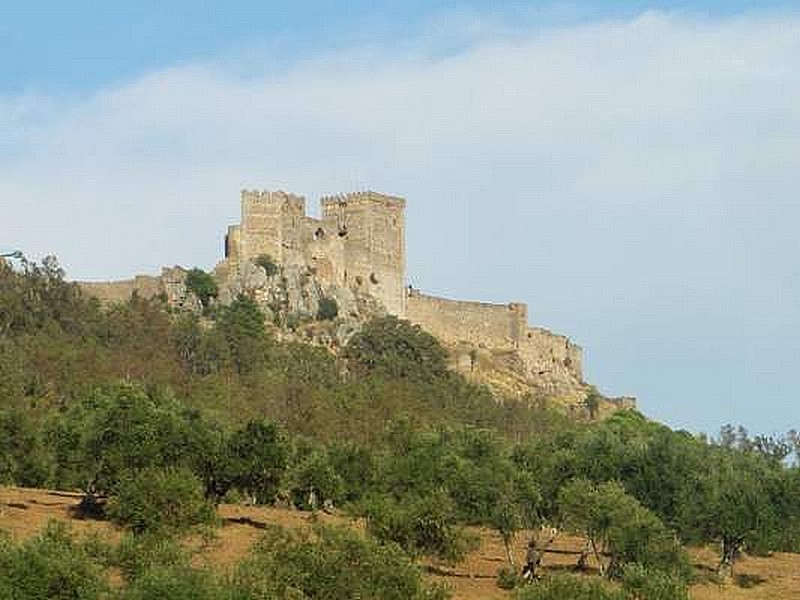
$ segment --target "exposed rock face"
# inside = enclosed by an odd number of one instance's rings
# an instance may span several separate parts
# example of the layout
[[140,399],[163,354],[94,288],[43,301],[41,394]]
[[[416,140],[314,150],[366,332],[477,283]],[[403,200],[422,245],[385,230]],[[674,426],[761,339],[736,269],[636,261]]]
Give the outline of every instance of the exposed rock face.
[[[386,310],[376,298],[338,285],[324,282],[308,268],[297,265],[281,267],[273,276],[268,276],[265,269],[251,262],[241,267],[237,275],[221,283],[218,301],[225,305],[231,303],[240,293],[252,297],[265,313],[268,320],[286,328],[295,329],[302,324],[305,337],[310,340],[332,348],[343,346],[360,328],[363,323],[377,316],[386,315]],[[323,327],[313,327],[310,322],[318,317],[321,301],[325,298],[335,301],[338,312],[335,322]]]

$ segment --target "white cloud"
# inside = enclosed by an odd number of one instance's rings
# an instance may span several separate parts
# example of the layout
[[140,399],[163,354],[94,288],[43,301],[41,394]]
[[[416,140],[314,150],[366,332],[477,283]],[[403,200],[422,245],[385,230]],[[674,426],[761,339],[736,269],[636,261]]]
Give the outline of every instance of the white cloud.
[[[800,17],[754,16],[715,20],[648,12],[634,19],[504,33],[495,21],[483,28],[471,14],[457,20],[468,43],[446,55],[417,50],[432,41],[386,48],[375,44],[317,57],[280,70],[264,69],[268,54],[245,52],[240,59],[177,67],[113,85],[84,98],[0,98],[0,246],[18,246],[33,255],[56,253],[75,278],[106,278],[156,270],[164,263],[211,266],[220,257],[223,226],[238,218],[238,190],[243,187],[283,188],[307,194],[313,208],[317,194],[367,187],[408,196],[410,275],[416,285],[454,294],[529,301],[533,320],[573,333],[588,346],[591,376],[617,391],[641,393],[650,412],[689,424],[694,395],[714,392],[713,380],[737,369],[750,373],[742,390],[756,392],[752,371],[800,346],[798,243],[795,236],[800,192]],[[712,356],[716,348],[737,344],[750,349],[725,361]],[[668,413],[666,391],[689,394],[685,407]],[[761,385],[779,395],[786,380],[772,374]],[[707,377],[695,367],[702,356],[710,356]],[[451,35],[438,22],[428,35]],[[671,382],[681,379],[681,368],[688,378],[684,390]],[[746,416],[744,391],[734,400]]]

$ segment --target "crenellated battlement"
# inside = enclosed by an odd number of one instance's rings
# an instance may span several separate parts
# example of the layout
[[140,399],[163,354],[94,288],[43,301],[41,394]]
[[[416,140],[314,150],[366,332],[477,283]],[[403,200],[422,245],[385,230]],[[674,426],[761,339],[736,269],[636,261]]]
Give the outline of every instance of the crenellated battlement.
[[268,204],[272,205],[299,204],[305,206],[305,198],[304,196],[291,193],[280,190],[273,191],[267,190],[253,190],[241,189],[241,198],[242,202]]
[[395,196],[375,192],[370,190],[322,196],[320,200],[323,210],[327,206],[346,204],[361,204],[368,203],[381,204],[401,210],[405,208],[405,199]]

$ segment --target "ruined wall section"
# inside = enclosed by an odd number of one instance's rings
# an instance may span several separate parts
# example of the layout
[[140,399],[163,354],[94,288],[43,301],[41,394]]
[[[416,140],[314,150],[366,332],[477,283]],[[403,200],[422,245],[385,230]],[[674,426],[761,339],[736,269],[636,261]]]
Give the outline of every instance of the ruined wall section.
[[405,273],[406,266],[405,249],[405,199],[372,192],[359,192],[348,194],[325,197],[321,199],[323,219],[326,228],[334,231],[336,236],[343,241],[344,258],[343,271],[343,284],[360,292],[369,294],[379,299],[390,313],[403,318],[406,314]]
[[515,303],[505,305],[473,302],[457,301],[425,295],[416,290],[409,290],[407,300],[407,318],[447,344],[466,342],[476,346],[501,350],[517,348],[521,331],[527,328],[527,308],[525,304]]
[[541,378],[562,381],[574,380],[576,382],[582,381],[582,348],[572,342],[565,336],[552,333],[544,328],[528,328],[520,339],[518,345],[518,351],[527,369],[527,375],[531,378]]
[[523,303],[497,304],[457,301],[425,295],[416,290],[409,289],[407,300],[407,318],[452,347],[465,344],[495,352],[509,352],[519,366],[514,369],[527,380],[536,382],[537,387],[555,395],[569,395],[583,387],[582,361],[582,349],[564,336],[553,333],[545,329],[528,327],[528,307]]
[[101,303],[108,304],[126,302],[135,295],[148,299],[155,297],[163,291],[160,277],[140,275],[133,279],[109,282],[77,282],[83,292],[98,299]]

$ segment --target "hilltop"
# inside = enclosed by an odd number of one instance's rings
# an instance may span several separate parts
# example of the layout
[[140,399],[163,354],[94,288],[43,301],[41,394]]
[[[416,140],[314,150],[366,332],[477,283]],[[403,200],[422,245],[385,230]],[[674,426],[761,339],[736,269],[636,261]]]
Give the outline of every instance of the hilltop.
[[[252,298],[270,321],[296,331],[303,322],[316,319],[322,302],[336,306],[337,328],[302,327],[297,339],[313,341],[336,351],[369,319],[386,313],[409,321],[435,336],[448,349],[451,367],[473,381],[487,384],[501,396],[546,398],[577,414],[585,414],[587,398],[592,397],[593,414],[636,406],[633,398],[604,399],[583,378],[582,349],[565,336],[528,324],[528,305],[518,302],[499,304],[445,299],[429,295],[407,285],[405,235],[405,199],[374,192],[351,193],[321,198],[321,219],[307,216],[305,198],[292,193],[244,190],[241,194],[241,222],[226,229],[224,259],[212,270],[217,290],[213,302],[228,306],[240,293]],[[201,312],[203,303],[187,284],[188,268],[165,267],[160,276],[140,275],[128,281],[81,283],[83,290],[105,302],[124,301],[134,294],[145,299],[162,296],[173,309]]]

